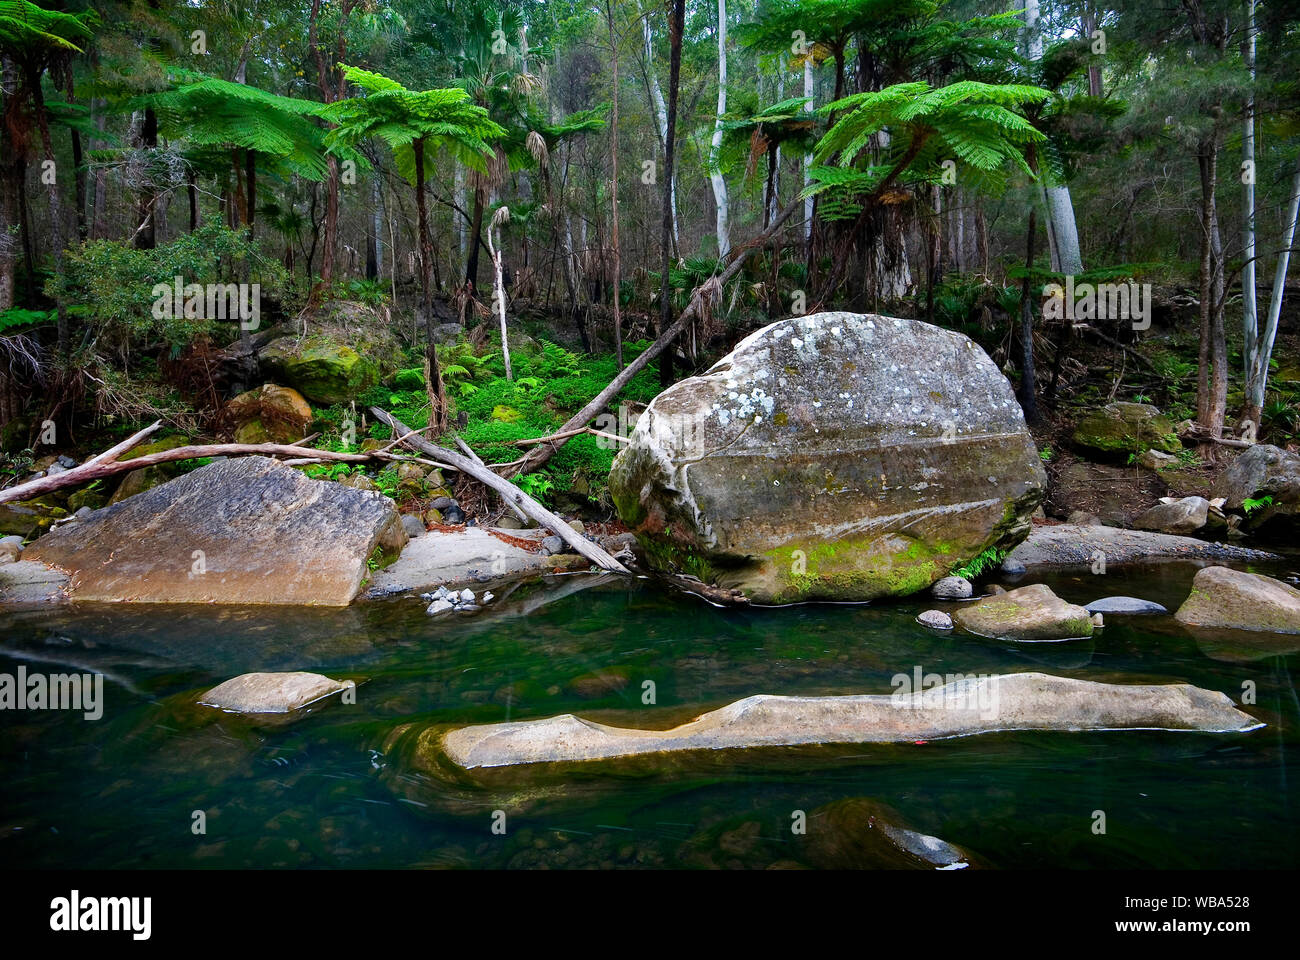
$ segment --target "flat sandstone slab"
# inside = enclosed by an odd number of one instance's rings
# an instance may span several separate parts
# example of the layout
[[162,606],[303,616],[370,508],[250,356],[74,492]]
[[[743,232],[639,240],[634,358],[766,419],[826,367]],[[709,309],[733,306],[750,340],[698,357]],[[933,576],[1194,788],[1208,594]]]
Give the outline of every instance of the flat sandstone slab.
[[1138,563],[1155,559],[1215,560],[1226,561],[1265,561],[1282,559],[1277,555],[1264,551],[1209,542],[1189,537],[1095,525],[1059,524],[1034,527],[1028,538],[1010,552],[1009,558],[1027,565],[1092,565],[1099,550],[1103,553],[1107,564]]
[[[439,586],[455,586],[479,584],[499,579],[510,579],[548,573],[589,568],[590,562],[576,554],[549,555],[532,552],[502,540],[480,527],[468,527],[454,533],[433,530],[410,541],[397,560],[385,568],[373,573],[371,583],[363,595],[365,599],[374,599],[430,590]],[[544,531],[512,531],[501,531],[512,538],[531,540],[546,536]]]
[[258,604],[346,605],[356,596],[375,547],[396,551],[407,541],[393,501],[383,495],[307,478],[299,471],[261,456],[217,461],[45,534],[24,551],[24,561],[37,560],[71,574],[67,594],[73,601],[202,602]]
[[1066,731],[1136,729],[1185,730],[1221,733],[1250,731],[1264,725],[1236,708],[1227,695],[1186,684],[1148,685],[1108,684],[1030,673],[960,679],[931,689],[914,693],[832,697],[789,697],[761,695],[743,699],[667,731],[618,728],[567,715],[544,719],[464,727],[446,733],[441,744],[450,758],[463,768],[604,759],[661,752],[844,743],[878,743],[938,739],[990,732],[1028,729]]

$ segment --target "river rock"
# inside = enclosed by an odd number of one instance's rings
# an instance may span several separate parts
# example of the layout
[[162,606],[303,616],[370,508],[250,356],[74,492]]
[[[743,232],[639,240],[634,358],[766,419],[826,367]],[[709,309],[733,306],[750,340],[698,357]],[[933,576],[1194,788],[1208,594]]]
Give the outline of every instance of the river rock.
[[202,695],[198,703],[227,711],[246,714],[288,713],[356,685],[353,681],[339,682],[318,674],[303,672],[281,672],[277,673],[248,673],[223,682]]
[[0,564],[15,562],[20,559],[23,549],[23,537],[14,535],[0,538]]
[[949,630],[953,629],[953,622],[951,616],[943,611],[935,610],[927,610],[918,615],[917,622],[924,626],[934,629],[945,630]]
[[353,599],[368,574],[368,560],[376,550],[394,556],[407,541],[393,501],[379,494],[353,490],[336,483],[312,480],[293,468],[265,457],[241,457],[210,464],[38,539],[25,553],[26,560],[38,560],[71,573],[70,595],[73,600],[274,604],[345,605]]
[[614,727],[568,714],[550,718],[462,727],[445,733],[430,728],[427,735],[438,738],[447,757],[464,769],[604,759],[654,753],[835,743],[908,742],[1008,730],[1068,730],[1170,729],[1225,733],[1250,731],[1264,725],[1236,708],[1226,694],[1183,684],[1139,685],[1098,683],[1032,672],[964,678],[912,693],[830,697],[755,696],[740,700],[668,731]]
[[1145,511],[1134,520],[1134,526],[1140,529],[1178,535],[1191,534],[1201,529],[1206,525],[1209,509],[1209,501],[1196,495],[1160,503]]
[[1089,612],[1082,607],[1062,601],[1044,584],[1031,584],[964,606],[954,614],[954,623],[971,633],[990,638],[1020,641],[1054,641],[1091,636],[1093,625]]
[[752,334],[702,376],[687,378],[657,396],[642,416],[610,473],[610,490],[623,521],[641,538],[649,563],[662,570],[685,573],[765,603],[816,599],[857,600],[920,591],[990,547],[1010,547],[1028,534],[1030,517],[1045,495],[1046,474],[1009,383],[980,347],[962,334],[913,320],[844,313],[824,313],[779,321]]
[[1084,609],[1090,613],[1107,613],[1136,615],[1155,614],[1165,614],[1169,611],[1161,604],[1136,598],[1124,596],[1112,596],[1098,599],[1086,605]]
[[412,539],[423,536],[427,533],[427,529],[422,521],[416,516],[409,514],[403,514],[401,517],[401,524],[408,537]]
[[967,599],[973,595],[973,585],[963,577],[955,576],[948,576],[937,581],[931,588],[931,595],[937,599]]
[[837,801],[809,813],[805,838],[799,844],[802,854],[818,868],[838,870],[883,869],[962,869],[970,866],[971,858],[966,852],[938,838],[909,829],[898,812],[883,804],[868,798],[855,797]]
[[1195,538],[1097,525],[1058,524],[1036,527],[1029,537],[1012,551],[1011,558],[1029,566],[1096,566],[1100,556],[1108,567],[1128,563],[1139,563],[1157,559],[1208,560],[1223,562],[1275,561],[1281,558],[1266,551],[1208,542]]
[[1115,401],[1083,417],[1072,436],[1075,443],[1092,451],[1112,456],[1141,454],[1150,449],[1161,453],[1174,454],[1182,448],[1172,422],[1153,405]]
[[1159,470],[1175,466],[1178,462],[1178,457],[1149,448],[1138,460],[1138,464],[1152,470]]
[[270,383],[238,395],[228,403],[223,413],[234,426],[234,442],[239,443],[293,443],[303,438],[314,415],[310,406],[302,394],[291,388]]
[[1249,518],[1249,527],[1258,532],[1286,535],[1300,530],[1300,455],[1271,445],[1257,443],[1239,455],[1217,479],[1212,488],[1213,496],[1225,498],[1225,508],[1241,512],[1245,499],[1262,500],[1268,496],[1272,502],[1253,511]]
[[1175,614],[1176,619],[1191,626],[1224,628],[1292,634],[1300,633],[1300,591],[1278,580],[1264,576],[1218,566],[1202,568],[1195,576],[1190,595]]
[[67,510],[58,506],[51,498],[46,497],[24,501],[12,502],[0,504],[0,534],[16,536],[22,539],[29,539],[39,535],[53,526],[55,521],[69,515]]
[[367,357],[352,347],[322,336],[312,336],[300,340],[290,337],[276,339],[262,351],[261,359],[271,373],[293,387],[309,400],[326,405],[347,403],[375,384],[379,377],[379,368]]

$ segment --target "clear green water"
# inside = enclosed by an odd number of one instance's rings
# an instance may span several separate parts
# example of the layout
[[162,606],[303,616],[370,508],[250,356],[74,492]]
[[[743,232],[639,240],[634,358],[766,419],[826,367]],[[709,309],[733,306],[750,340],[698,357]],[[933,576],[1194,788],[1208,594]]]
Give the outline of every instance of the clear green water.
[[[417,600],[401,600],[337,610],[102,607],[0,614],[0,671],[94,669],[106,673],[104,718],[94,722],[62,712],[0,712],[0,865],[36,867],[749,867],[818,863],[803,838],[791,834],[792,810],[809,813],[843,798],[871,797],[897,810],[912,828],[940,836],[993,867],[1281,868],[1295,866],[1300,839],[1290,785],[1300,779],[1296,669],[1300,638],[1195,637],[1168,618],[1111,618],[1092,641],[1014,646],[928,632],[912,621],[927,602],[723,611],[645,584],[603,583],[575,592],[582,578],[520,588],[491,615],[432,622]],[[1240,698],[1243,682],[1255,682],[1258,704],[1247,709],[1269,725],[1245,736],[1148,732],[1004,734],[907,745],[798,748],[496,771],[476,777],[417,764],[412,745],[420,728],[576,713],[614,723],[665,727],[749,694],[888,693],[894,673],[986,673],[1034,670],[1095,680],[1186,681]],[[242,672],[294,668],[359,680],[356,705],[331,704],[288,726],[267,727],[191,705],[197,693]],[[1061,596],[1080,603],[1114,593],[1140,596],[1177,608],[1195,568],[1170,566],[1045,578]],[[593,696],[578,678],[617,667],[626,687]],[[506,835],[492,833],[494,810],[506,811]],[[206,836],[191,831],[196,809],[207,814]],[[655,683],[657,704],[641,704],[645,680]],[[1092,832],[1096,810],[1106,813],[1106,834]]]

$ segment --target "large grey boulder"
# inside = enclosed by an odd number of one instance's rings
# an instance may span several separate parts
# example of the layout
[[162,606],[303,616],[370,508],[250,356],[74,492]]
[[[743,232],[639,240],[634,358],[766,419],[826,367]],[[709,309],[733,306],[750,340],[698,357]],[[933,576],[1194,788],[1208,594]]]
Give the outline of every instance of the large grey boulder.
[[741,700],[669,730],[618,728],[568,715],[538,720],[508,722],[458,728],[444,734],[431,727],[422,736],[441,737],[441,747],[452,761],[463,768],[497,767],[523,764],[593,760],[653,753],[833,743],[901,742],[1026,729],[1069,731],[1135,729],[1164,729],[1227,733],[1253,730],[1263,725],[1235,707],[1228,695],[1183,684],[1149,685],[1108,684],[1033,673],[958,678],[942,685],[905,694],[828,697],[755,696]]
[[228,680],[211,689],[200,697],[199,703],[231,712],[249,714],[288,713],[354,686],[354,681],[340,682],[318,674],[303,672],[283,672],[279,673],[249,673]]
[[1160,503],[1150,508],[1135,519],[1134,526],[1140,529],[1178,535],[1184,535],[1194,533],[1205,526],[1209,515],[1209,501],[1196,495],[1166,502]]
[[980,347],[961,334],[914,320],[844,313],[825,313],[779,321],[753,333],[703,375],[681,381],[654,398],[610,472],[610,490],[623,520],[641,539],[649,562],[660,569],[685,573],[762,602],[869,598],[920,591],[990,547],[1009,548],[1028,534],[1030,516],[1046,494],[1046,474],[1009,383]]
[[1066,602],[1055,595],[1050,588],[1042,584],[1033,584],[987,597],[973,604],[966,605],[954,612],[953,618],[956,625],[974,634],[989,638],[1020,641],[1056,641],[1091,636],[1094,626],[1090,613],[1085,608]]
[[1271,445],[1257,443],[1239,455],[1218,478],[1212,488],[1213,496],[1225,498],[1225,509],[1241,511],[1245,500],[1270,501],[1263,507],[1251,512],[1249,525],[1255,532],[1288,534],[1300,529],[1300,455]]
[[68,594],[72,600],[270,604],[346,605],[356,596],[375,550],[393,557],[408,542],[393,501],[383,496],[305,477],[301,472],[265,457],[244,457],[215,462],[45,535],[26,549],[23,561],[39,561],[71,574]]
[[1300,634],[1300,591],[1280,581],[1268,577],[1222,567],[1206,567],[1198,572],[1194,579],[1191,593],[1175,614],[1176,619],[1191,626],[1223,628],[1293,634]]

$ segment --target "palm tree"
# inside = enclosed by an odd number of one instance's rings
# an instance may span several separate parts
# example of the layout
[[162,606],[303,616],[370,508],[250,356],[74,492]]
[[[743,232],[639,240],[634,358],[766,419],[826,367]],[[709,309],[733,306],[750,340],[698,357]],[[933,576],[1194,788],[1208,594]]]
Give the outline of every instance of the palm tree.
[[[941,181],[944,161],[952,158],[986,175],[995,174],[1008,163],[1035,179],[1024,153],[1027,146],[1047,140],[1023,114],[1027,106],[1047,100],[1051,92],[1036,86],[962,81],[934,89],[925,81],[891,85],[879,91],[854,94],[824,106],[819,112],[828,115],[843,113],[817,145],[815,156],[820,164],[809,172],[814,183],[804,193],[821,197],[822,217],[865,223],[871,212],[881,205],[904,203],[912,199],[911,188]],[[842,278],[848,255],[847,246],[838,251],[825,289],[833,290]],[[890,144],[875,163],[879,132],[888,131]]]
[[431,290],[432,244],[429,232],[425,190],[426,177],[433,169],[431,147],[458,147],[461,156],[473,158],[484,168],[493,153],[493,144],[507,132],[490,118],[486,110],[470,102],[468,93],[458,88],[412,91],[393,80],[376,73],[340,64],[347,81],[363,89],[366,96],[337,101],[324,107],[321,115],[337,125],[326,137],[327,146],[355,147],[371,137],[383,140],[393,149],[398,170],[415,187],[421,264],[421,307],[425,316],[427,341],[426,352],[431,409],[429,423],[441,432],[447,424],[445,392],[436,357]]
[[160,129],[199,148],[222,148],[230,150],[233,169],[238,189],[242,166],[244,190],[236,190],[238,214],[252,236],[257,205],[256,180],[258,159],[275,163],[308,180],[321,182],[329,173],[329,155],[352,160],[361,170],[370,168],[362,153],[345,147],[326,148],[324,132],[314,121],[323,107],[319,102],[276,95],[247,84],[236,83],[190,71],[174,71],[170,89],[138,98],[155,109]]

